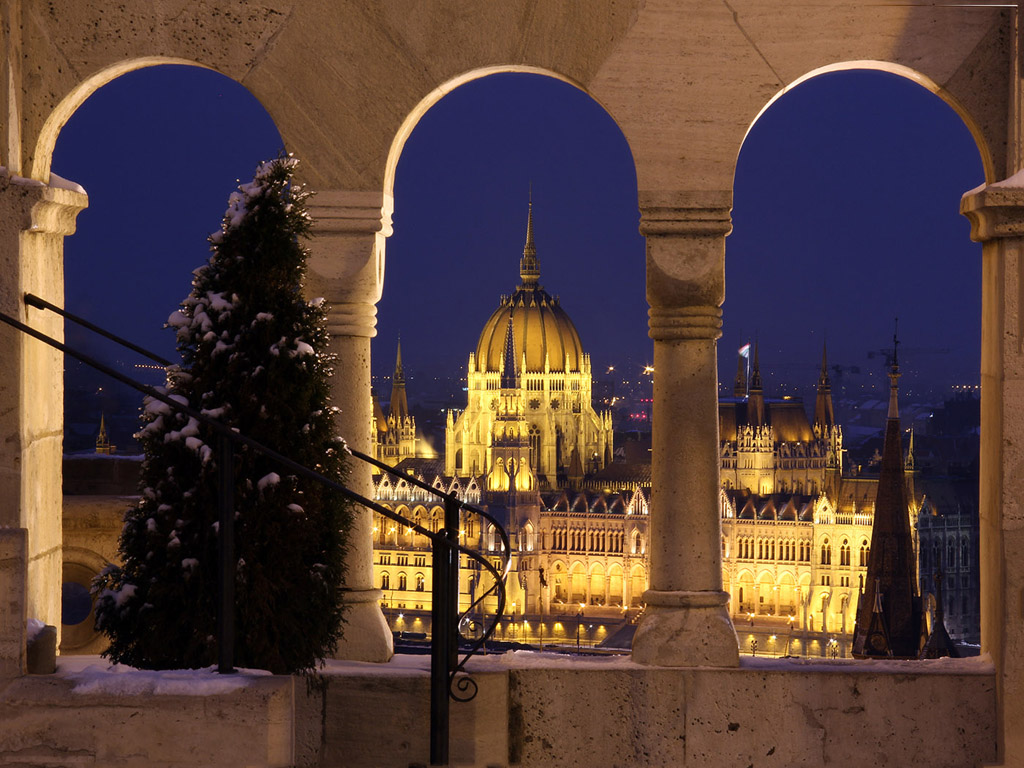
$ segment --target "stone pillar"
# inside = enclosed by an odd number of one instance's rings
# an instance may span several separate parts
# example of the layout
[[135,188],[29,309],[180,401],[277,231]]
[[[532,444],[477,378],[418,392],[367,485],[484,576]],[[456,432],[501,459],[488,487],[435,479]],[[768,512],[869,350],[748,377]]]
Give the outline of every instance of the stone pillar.
[[[381,193],[330,190],[317,192],[308,208],[314,220],[307,279],[307,292],[310,297],[324,296],[328,303],[328,323],[332,351],[337,357],[332,383],[332,402],[338,409],[337,429],[351,447],[370,454],[372,422],[370,340],[376,333],[376,303],[381,296],[385,238],[391,234],[390,211],[384,209]],[[384,593],[373,584],[373,518],[370,510],[357,506],[349,535],[345,583],[346,620],[336,658],[378,662],[388,661],[393,653],[392,637],[379,603]],[[349,487],[366,497],[372,497],[371,467],[353,459],[350,463]]]
[[[61,471],[63,428],[63,360],[60,352],[4,324],[0,328],[0,528],[22,528],[27,530],[27,557],[25,605],[28,616],[60,628],[62,565],[62,494]],[[63,339],[63,322],[57,315],[27,308],[22,298],[27,291],[62,306],[64,295],[62,260],[63,237],[74,232],[76,215],[87,205],[87,196],[77,191],[49,186],[0,171],[0,311],[58,339]]]
[[725,192],[715,195],[679,194],[668,200],[641,200],[641,230],[647,241],[647,296],[650,307],[650,335],[654,342],[654,382],[649,589],[643,594],[647,609],[633,642],[633,659],[641,663],[674,666],[738,666],[738,645],[728,608],[729,595],[722,588],[721,525],[719,507],[720,477],[716,343],[721,334],[721,305],[724,299],[724,240],[731,228],[731,194]]
[[1024,764],[1024,733],[1019,726],[1024,720],[1024,634],[1020,622],[1020,596],[1024,591],[1024,560],[1018,554],[1024,551],[1024,173],[964,195],[960,211],[972,222],[971,238],[982,243],[982,341],[981,348],[980,537],[982,652],[990,654],[997,670],[998,732],[1001,765]]
[[0,528],[0,595],[4,595],[0,602],[0,680],[26,674],[27,584],[27,530],[20,528]]

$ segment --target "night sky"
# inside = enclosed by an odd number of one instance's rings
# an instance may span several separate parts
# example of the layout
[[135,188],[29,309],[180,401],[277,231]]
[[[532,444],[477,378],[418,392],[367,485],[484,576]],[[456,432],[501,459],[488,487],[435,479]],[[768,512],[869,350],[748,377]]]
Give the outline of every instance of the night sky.
[[[980,246],[969,242],[967,221],[957,213],[960,194],[983,181],[980,159],[969,133],[950,108],[918,85],[878,72],[828,74],[803,84],[776,102],[754,126],[740,153],[735,190],[734,231],[727,241],[727,295],[719,364],[723,382],[732,385],[737,347],[758,337],[767,388],[785,381],[815,383],[823,338],[828,338],[830,362],[879,377],[884,360],[873,352],[891,344],[893,317],[899,315],[907,387],[977,382],[980,324]],[[610,117],[585,94],[553,79],[527,75],[499,75],[468,83],[431,109],[411,136],[398,166],[393,236],[388,240],[385,285],[374,349],[374,374],[389,375],[399,333],[413,400],[417,383],[461,369],[498,297],[516,287],[531,183],[542,284],[572,316],[597,373],[614,363],[620,372],[637,373],[653,354],[647,337],[643,241],[639,234],[635,175],[627,143]],[[207,256],[206,236],[216,229],[236,179],[248,179],[259,160],[275,156],[282,143],[267,113],[242,86],[204,69],[164,66],[131,73],[102,88],[79,109],[59,136],[52,170],[85,186],[91,199],[65,249],[67,307],[167,355],[173,351],[173,335],[161,325],[189,290],[191,273]]]

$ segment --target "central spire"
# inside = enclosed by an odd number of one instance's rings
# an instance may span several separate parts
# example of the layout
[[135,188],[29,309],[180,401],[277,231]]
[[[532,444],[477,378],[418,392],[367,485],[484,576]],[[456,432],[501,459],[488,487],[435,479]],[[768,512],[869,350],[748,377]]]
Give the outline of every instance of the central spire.
[[520,276],[524,287],[531,287],[537,285],[539,278],[539,260],[537,259],[534,241],[532,210],[532,188],[531,190],[528,213],[526,240],[520,265]]
[[887,419],[899,419],[898,402],[898,381],[901,375],[899,371],[898,358],[898,320],[897,318],[893,339],[893,347],[892,366],[889,373],[890,383],[890,394],[889,407]]

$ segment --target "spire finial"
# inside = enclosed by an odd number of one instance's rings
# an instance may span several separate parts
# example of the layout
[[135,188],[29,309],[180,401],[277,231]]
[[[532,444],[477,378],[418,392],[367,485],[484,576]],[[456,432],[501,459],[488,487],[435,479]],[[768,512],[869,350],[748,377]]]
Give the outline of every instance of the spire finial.
[[898,317],[894,322],[893,350],[892,365],[889,375],[890,381],[890,397],[889,408],[887,418],[892,419],[899,419],[897,391],[898,393],[898,381],[901,375],[899,371],[898,360]]
[[398,335],[397,345],[396,362],[393,381],[404,383],[404,372],[402,363],[400,334]]
[[748,389],[751,391],[756,391],[760,392],[762,389],[762,382],[759,365],[759,342],[755,336],[754,349],[754,357],[752,369],[750,376],[750,380]]
[[520,276],[524,286],[537,284],[539,280],[539,260],[537,259],[534,239],[532,209],[532,182],[530,186],[528,209],[528,216],[526,240],[520,265]]
[[510,312],[506,329],[506,334],[503,349],[503,358],[501,372],[501,380],[500,385],[502,389],[514,389],[517,385],[515,344],[513,312]]

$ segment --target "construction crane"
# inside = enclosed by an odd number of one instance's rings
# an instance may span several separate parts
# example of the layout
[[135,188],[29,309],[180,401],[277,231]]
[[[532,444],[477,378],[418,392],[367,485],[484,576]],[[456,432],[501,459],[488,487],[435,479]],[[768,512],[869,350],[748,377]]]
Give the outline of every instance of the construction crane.
[[[901,355],[912,356],[918,354],[947,354],[953,351],[949,348],[939,347],[912,347],[901,349]],[[869,360],[878,357],[884,357],[886,367],[891,367],[893,363],[893,347],[885,348],[867,351],[867,357]]]

